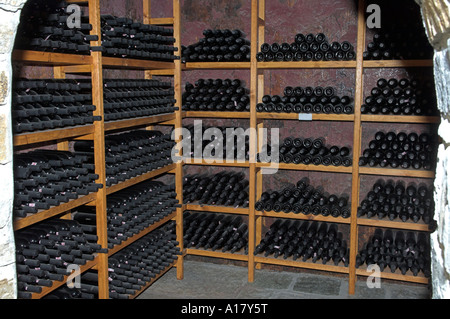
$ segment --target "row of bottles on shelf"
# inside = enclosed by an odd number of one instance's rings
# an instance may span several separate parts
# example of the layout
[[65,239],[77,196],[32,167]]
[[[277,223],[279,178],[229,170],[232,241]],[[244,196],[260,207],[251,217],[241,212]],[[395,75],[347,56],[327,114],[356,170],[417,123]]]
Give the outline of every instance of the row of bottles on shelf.
[[[69,4],[65,1],[58,1],[50,3],[40,0],[33,0],[27,2],[22,12],[15,49],[18,49],[77,54],[88,54],[92,51],[101,51],[106,56],[164,61],[173,61],[181,58],[174,53],[179,50],[174,45],[173,29],[136,22],[129,18],[110,15],[102,15],[100,23],[101,34],[93,35],[88,34],[93,28],[88,16],[83,15],[83,10],[79,11],[80,26],[74,23],[74,18],[68,8]],[[101,46],[92,46],[89,42],[101,40]]]
[[340,42],[334,41],[329,41],[327,37],[324,33],[319,33],[315,34],[311,33],[306,34],[299,33],[295,35],[293,43],[282,42],[284,43],[263,43],[260,48],[260,52],[258,52],[256,57],[258,62],[265,62],[300,61],[351,61],[356,59],[356,53],[352,44],[347,41]]
[[206,111],[217,112],[226,111],[230,112],[233,111],[250,112],[250,97],[249,92],[242,80],[236,79],[198,79],[194,84],[186,83],[182,101],[182,109],[185,111]]
[[430,170],[435,167],[437,154],[438,136],[434,134],[410,132],[411,133],[402,132],[396,133],[392,131],[386,132],[378,131],[369,143],[368,148],[364,149],[359,161],[360,166],[401,168],[403,169],[420,170],[418,169]]
[[40,210],[45,210],[96,191],[104,186],[95,182],[99,177],[95,172],[93,157],[85,154],[62,151],[44,150],[38,150],[29,152],[16,154],[14,158],[14,217],[25,217],[29,214],[37,213]]
[[315,187],[311,185],[308,178],[303,178],[294,185],[285,186],[280,190],[268,190],[262,193],[261,197],[256,203],[254,208],[258,211],[272,212],[281,213],[279,212],[309,215],[311,214],[315,216],[319,215],[336,217],[349,218],[351,214],[348,199],[348,195],[344,194],[339,195],[326,193],[321,187]]
[[422,183],[418,185],[411,183],[407,184],[403,181],[381,180],[377,181],[366,195],[358,208],[357,216],[364,218],[377,218],[382,219],[387,218],[392,221],[396,220],[397,218],[403,222],[411,221],[416,223],[421,220],[428,225],[433,221],[434,211],[433,190],[428,186]]
[[287,86],[283,91],[284,95],[264,95],[262,98],[262,102],[257,104],[256,108],[257,112],[264,112],[289,113],[342,114],[353,114],[354,112],[353,100],[350,96],[346,95],[339,97],[336,93],[335,87],[323,87],[319,86],[315,87],[309,86],[304,87],[298,86],[297,87]]
[[19,79],[14,82],[12,96],[12,107],[13,127],[14,133],[30,132],[81,125],[91,124],[102,119],[100,116],[93,116],[97,106],[92,105],[92,85],[90,80],[58,80],[54,79],[36,80]]
[[[146,235],[136,241],[108,258],[108,278],[109,298],[114,299],[129,299],[134,297],[138,294],[158,276],[160,275],[173,265],[181,254],[176,237],[173,233],[174,223],[170,223]],[[98,298],[99,290],[99,280],[98,273],[93,270],[89,270],[81,274],[80,283],[80,287],[71,289],[65,286],[59,288],[46,295],[43,299],[91,299]]]
[[257,160],[263,163],[268,162],[274,162],[290,164],[316,165],[333,166],[337,167],[340,166],[348,167],[352,166],[351,149],[345,146],[341,147],[335,145],[327,146],[325,138],[301,138],[287,137],[282,143],[278,151],[278,159],[274,158],[275,154],[273,150],[274,145],[263,145],[261,152],[257,154]]
[[237,29],[233,30],[227,29],[207,29],[203,31],[203,38],[200,38],[198,42],[186,46],[182,46],[182,62],[235,62],[250,61],[251,57],[250,41],[245,38],[246,36],[241,30]]
[[223,171],[214,175],[202,174],[186,175],[183,179],[183,200],[184,204],[197,203],[200,205],[212,205],[219,206],[240,207],[247,208],[249,204],[249,199],[248,188],[249,182],[243,173]]
[[174,98],[174,89],[172,84],[168,82],[164,82],[156,80],[126,80],[122,79],[116,80],[104,79],[104,116],[105,122],[110,121],[151,116],[166,114],[172,114],[179,109],[173,105],[177,102]]
[[[168,216],[181,206],[176,198],[175,185],[167,185],[161,182],[149,180],[107,196],[107,226],[108,248],[111,249],[120,244]],[[84,206],[74,210],[73,218],[82,225],[86,232],[93,234],[97,233],[96,224],[96,212],[94,207]]]
[[50,219],[15,232],[16,256],[16,262],[18,289],[18,298],[30,299],[33,293],[41,293],[44,288],[53,286],[53,281],[61,281],[72,272],[73,268],[68,266],[75,265],[80,267],[93,260],[97,254],[107,252],[97,243],[98,237],[94,234],[90,234],[86,233],[78,222],[72,220],[60,219]]
[[[132,178],[158,169],[173,164],[172,153],[175,143],[171,140],[171,136],[158,131],[151,131],[137,130],[115,135],[109,135],[105,137],[105,153],[106,175],[106,186],[114,185]],[[74,150],[78,152],[83,152],[92,156],[94,155],[94,141],[76,141],[74,144]]]
[[[92,115],[96,108],[92,103],[92,85],[90,81],[81,79],[61,80],[52,79],[36,80],[19,79],[14,82],[12,105],[13,126],[15,133],[31,132],[89,124],[101,120],[100,116]],[[179,109],[175,107],[174,90],[172,83],[155,80],[134,80],[126,79],[114,80],[104,79],[104,122],[165,114],[172,114]]]
[[389,79],[381,78],[377,80],[377,86],[372,88],[369,95],[365,98],[364,103],[361,107],[361,114],[368,114],[417,115],[435,116],[439,113],[436,104],[436,95],[433,81],[422,81],[415,79],[411,79],[403,78],[399,79],[393,78]]
[[409,275],[418,276],[420,272],[424,277],[430,277],[431,273],[430,246],[430,242],[429,235],[423,232],[404,231],[400,230],[383,229],[377,228],[374,233],[359,251],[356,257],[356,268],[361,268],[364,264],[368,265],[377,265],[381,271],[386,271],[388,268],[392,273],[399,272],[403,275]]
[[184,248],[209,249],[213,251],[220,250],[224,252],[236,253],[242,251],[246,254],[248,253],[248,226],[243,220],[242,216],[235,216],[219,214],[212,214],[185,212],[183,221],[184,237]]
[[347,242],[343,237],[336,224],[313,221],[292,221],[288,219],[278,219],[273,222],[261,241],[256,247],[254,252],[255,256],[260,254],[266,257],[277,258],[281,256],[285,259],[291,258],[295,261],[300,258],[304,262],[309,261],[314,263],[321,261],[324,265],[332,261],[336,266],[341,265],[347,267],[349,263],[349,249],[347,246]]

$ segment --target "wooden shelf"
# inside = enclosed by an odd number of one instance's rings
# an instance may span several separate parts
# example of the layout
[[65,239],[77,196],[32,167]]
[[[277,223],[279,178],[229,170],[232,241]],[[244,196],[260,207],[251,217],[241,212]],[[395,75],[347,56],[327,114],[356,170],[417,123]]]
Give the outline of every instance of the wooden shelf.
[[215,159],[209,159],[211,160],[206,159],[202,159],[192,158],[194,159],[187,158],[183,158],[183,162],[187,165],[213,166],[232,167],[249,167],[250,165],[248,161],[242,162],[240,162],[236,160],[233,162],[228,163],[226,160],[222,160],[222,159],[218,161],[217,163]]
[[139,183],[155,177],[169,172],[170,171],[174,170],[176,168],[176,164],[170,164],[170,165],[157,169],[136,177],[132,178],[120,183],[111,186],[106,189],[106,195],[109,195]]
[[204,256],[207,257],[222,258],[230,260],[248,261],[248,255],[243,254],[242,252],[230,253],[220,251],[216,251],[201,249],[189,248],[185,250],[188,255]]
[[147,228],[143,230],[139,233],[134,236],[129,238],[125,241],[120,244],[115,246],[112,248],[108,250],[108,256],[111,256],[134,242],[139,239],[146,235],[152,231],[176,217],[176,212],[172,212],[172,213],[165,217],[159,221],[151,225]]
[[316,216],[311,214],[307,215],[301,213],[299,214],[291,213],[277,212],[279,213],[272,211],[268,212],[264,211],[256,211],[254,215],[258,216],[280,218],[296,219],[312,221],[329,222],[346,224],[350,224],[351,222],[350,218],[335,217],[318,215]]
[[234,214],[247,215],[249,214],[249,209],[247,208],[243,208],[239,207],[237,208],[233,207],[219,206],[208,205],[190,204],[185,204],[184,206],[184,210],[191,211],[211,212],[218,213]]
[[357,219],[357,224],[363,226],[381,227],[388,228],[402,229],[406,230],[423,231],[430,231],[430,226],[420,221],[418,223],[408,222],[403,222],[398,218],[392,221],[385,219],[371,219],[362,217]]
[[85,196],[72,200],[68,202],[55,207],[53,207],[48,210],[41,211],[35,214],[31,214],[27,217],[15,219],[13,225],[15,231],[19,230],[39,222],[58,215],[80,206],[90,203],[96,199],[96,193],[92,193]]
[[134,128],[138,127],[161,123],[162,122],[171,121],[175,119],[176,115],[174,114],[163,114],[159,115],[141,118],[137,118],[121,120],[119,121],[105,122],[104,126],[106,132],[111,131],[130,128]]
[[255,262],[258,263],[270,264],[284,266],[294,267],[314,270],[318,270],[331,272],[349,274],[349,268],[344,266],[336,266],[329,263],[324,265],[320,260],[316,263],[305,261],[305,262],[297,260],[295,262],[291,257],[287,259],[279,258],[255,256]]
[[94,133],[94,125],[88,125],[84,126],[79,126],[75,127],[65,128],[54,130],[49,130],[30,133],[18,134],[13,136],[13,140],[14,146],[21,146],[45,142],[67,139],[92,134]]
[[250,117],[250,113],[248,112],[219,112],[197,111],[187,111],[184,113],[184,117],[189,118],[221,118],[242,119],[249,119]]
[[388,115],[361,115],[361,122],[376,122],[399,123],[407,123],[428,124],[436,124],[440,123],[440,117],[426,116],[408,116]]
[[[419,275],[415,277],[409,269],[405,275],[404,275],[397,269],[394,273],[390,272],[390,269],[386,270],[388,271],[384,271],[380,272],[380,274],[381,278],[386,279],[411,282],[423,284],[427,284],[429,283],[429,279],[424,276],[423,277],[423,273],[419,273]],[[363,269],[356,269],[356,275],[369,277],[368,276],[373,276],[373,272],[368,272]]]
[[128,69],[144,70],[159,69],[174,69],[175,67],[174,62],[166,62],[146,60],[134,59],[119,58],[111,57],[103,57],[103,68]]
[[137,297],[143,292],[147,289],[157,280],[161,277],[168,271],[173,267],[175,267],[177,262],[176,259],[175,261],[163,270],[157,275],[149,281],[146,285],[142,286],[143,287],[134,294],[135,295],[130,296],[130,299],[133,299]]
[[283,170],[290,170],[311,171],[315,171],[328,172],[339,173],[352,174],[352,167],[337,166],[312,165],[314,164],[308,165],[300,164],[270,163],[256,163],[256,167],[264,169],[275,169],[277,168]]
[[[32,299],[40,299],[63,285],[67,283],[67,278],[68,280],[69,275],[63,277],[65,278],[61,281],[53,281],[53,285],[50,287],[43,287],[41,293],[33,293],[32,295]],[[98,264],[98,256],[97,256],[91,261],[87,261],[85,265],[81,265],[80,268],[80,273],[82,273],[94,267]]]
[[[350,122],[354,122],[354,115],[352,114],[346,115],[348,114],[311,114],[312,118],[312,121],[333,121]],[[261,112],[256,114],[258,119],[277,120],[299,120],[299,114],[295,113],[269,113]]]
[[301,61],[297,62],[257,62],[257,69],[355,69],[357,65],[356,61],[310,61],[306,62]]
[[187,62],[182,70],[210,69],[250,69],[252,63],[248,62]]
[[433,67],[433,60],[365,60],[363,63],[363,67],[366,68],[401,68],[422,67]]
[[377,175],[390,176],[409,177],[413,177],[431,179],[435,179],[435,172],[431,171],[422,170],[404,169],[381,168],[369,167],[359,167],[359,173],[363,175]]
[[48,52],[42,51],[20,50],[14,50],[12,54],[12,61],[29,64],[34,64],[50,66],[78,65],[89,65],[93,62],[91,56],[87,55],[81,55],[61,53]]

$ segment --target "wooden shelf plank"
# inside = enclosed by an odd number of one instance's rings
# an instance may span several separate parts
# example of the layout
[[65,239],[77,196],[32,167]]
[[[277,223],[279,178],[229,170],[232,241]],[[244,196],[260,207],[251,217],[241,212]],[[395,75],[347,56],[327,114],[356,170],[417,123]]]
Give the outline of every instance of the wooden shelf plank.
[[234,167],[249,167],[250,165],[248,161],[242,162],[235,161],[229,163],[225,161],[227,160],[219,160],[223,162],[217,162],[213,159],[208,160],[206,159],[199,159],[195,158],[191,159],[192,158],[183,158],[183,162],[188,165],[192,165],[211,166]]
[[[40,299],[65,284],[66,284],[67,280],[69,276],[64,276],[64,279],[61,281],[53,281],[53,285],[50,287],[43,287],[42,292],[40,293],[33,293],[32,295],[32,299]],[[87,261],[85,265],[81,265],[80,268],[80,272],[82,273],[92,268],[97,265],[98,261],[98,256],[97,256],[91,261]]]
[[158,69],[174,69],[176,65],[172,62],[167,62],[147,60],[131,59],[122,58],[108,57],[103,57],[103,67],[108,68],[139,69],[143,70]]
[[363,67],[366,68],[394,68],[415,67],[432,67],[433,65],[433,60],[365,60],[363,63]]
[[400,123],[418,123],[431,124],[440,123],[440,117],[426,116],[408,116],[386,115],[362,115],[361,118],[362,122],[377,122]]
[[[332,172],[339,173],[352,174],[352,167],[335,166],[313,165],[295,164],[291,164],[279,163],[278,166],[278,169],[285,170],[292,170],[311,171]],[[276,163],[256,163],[256,167],[270,169],[274,169],[277,165]]]
[[409,177],[413,177],[431,179],[435,179],[435,172],[433,171],[406,169],[379,168],[371,167],[360,167],[359,172],[363,175],[379,175],[390,176]]
[[176,164],[170,164],[170,165],[160,168],[150,172],[144,174],[127,180],[118,184],[113,185],[107,188],[106,192],[106,196],[116,192],[129,187],[137,184],[144,181],[155,177],[168,172],[176,168]]
[[190,204],[184,204],[185,210],[195,211],[220,213],[233,214],[247,215],[249,214],[249,210],[248,208],[244,208],[238,207],[240,208],[221,206],[206,205]]
[[152,117],[137,118],[121,120],[119,121],[105,122],[104,126],[106,131],[110,131],[129,128],[142,126],[146,126],[152,124],[174,120],[176,116],[175,114],[161,114],[163,115],[150,116]]
[[[312,121],[339,121],[354,122],[354,114],[312,114]],[[269,119],[286,120],[299,120],[299,114],[295,113],[267,113],[261,112],[257,114],[257,119],[264,119],[271,120]]]
[[187,118],[222,118],[243,119],[249,119],[250,117],[250,113],[248,112],[218,112],[198,111],[186,111],[184,116]]
[[187,62],[182,70],[210,69],[250,69],[251,63],[249,62]]
[[357,224],[363,226],[381,227],[386,228],[391,228],[408,230],[421,231],[430,231],[430,227],[426,224],[421,221],[417,223],[407,222],[403,222],[397,218],[395,220],[391,221],[387,219],[371,219],[362,217],[357,219]]
[[272,211],[268,212],[264,211],[256,211],[255,214],[257,216],[283,218],[295,219],[312,221],[329,222],[346,224],[350,224],[351,222],[350,218],[335,217],[318,215],[317,216],[310,214],[309,215],[301,214],[278,212],[279,213]]
[[349,268],[344,266],[338,266],[327,264],[323,265],[321,261],[316,263],[305,261],[307,262],[299,261],[293,261],[292,257],[287,259],[279,258],[264,257],[260,256],[255,256],[255,263],[261,263],[293,267],[325,271],[340,273],[349,274]]
[[186,251],[187,255],[205,256],[207,257],[222,258],[230,260],[233,260],[248,261],[248,255],[243,254],[238,252],[234,253],[230,253],[219,251],[214,251],[210,250],[200,249],[187,248]]
[[108,256],[111,256],[126,247],[149,233],[164,224],[168,222],[172,219],[176,217],[176,212],[172,212],[172,213],[165,217],[159,221],[151,225],[147,228],[143,230],[139,233],[123,242],[119,245],[114,246],[113,248],[108,250]]
[[14,135],[13,138],[14,146],[20,146],[38,143],[59,140],[77,137],[92,134],[94,131],[94,125],[85,125],[87,126],[82,126],[67,128],[63,128],[55,130],[49,130],[30,133],[20,134]]
[[151,18],[149,22],[149,24],[156,25],[161,25],[159,26],[165,25],[167,26],[172,25],[174,24],[174,20],[173,16],[172,18],[168,17],[170,18]]
[[[380,272],[380,274],[381,278],[386,279],[402,281],[409,282],[424,284],[428,284],[429,283],[429,279],[422,275],[414,276],[410,270],[409,269],[405,275],[403,275],[398,269],[393,273],[389,271],[390,270]],[[366,270],[362,269],[356,269],[356,275],[361,276],[372,276],[374,272],[367,272]]]
[[297,62],[293,61],[291,62],[258,62],[257,65],[258,69],[340,69],[345,68],[356,69],[356,61],[310,61],[306,62],[302,61]]
[[41,51],[23,50],[14,50],[12,54],[12,61],[19,62],[29,64],[35,64],[56,66],[71,65],[80,65],[91,64],[92,60],[91,56],[87,55],[81,55],[62,53],[57,53]]
[[84,205],[93,201],[96,199],[96,193],[92,193],[77,199],[72,200],[68,202],[55,207],[50,208],[49,210],[41,211],[35,214],[31,214],[27,217],[21,218],[14,220],[13,225],[15,231],[26,227],[44,220],[58,215],[80,206]]

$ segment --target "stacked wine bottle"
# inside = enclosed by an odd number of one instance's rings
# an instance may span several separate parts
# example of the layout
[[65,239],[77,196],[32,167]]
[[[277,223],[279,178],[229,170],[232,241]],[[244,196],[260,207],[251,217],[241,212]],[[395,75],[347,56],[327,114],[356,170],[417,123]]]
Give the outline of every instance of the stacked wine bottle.
[[44,287],[53,287],[53,281],[63,281],[72,271],[69,266],[74,265],[81,266],[94,259],[96,253],[107,253],[106,249],[102,249],[97,243],[97,236],[85,233],[82,228],[76,221],[63,219],[50,219],[15,232],[16,253],[16,262],[18,286],[18,298],[30,299],[33,293],[41,293]]
[[356,54],[353,45],[347,41],[340,42],[334,41],[333,42],[329,41],[326,35],[322,33],[314,34],[311,33],[307,34],[298,33],[295,37],[295,41],[290,44],[286,42],[282,43],[263,43],[256,57],[258,62],[269,62],[273,61],[277,62],[286,61],[351,61],[356,59]]
[[[289,137],[284,140],[278,151],[279,153],[279,162],[290,164],[290,163],[297,164],[310,165],[339,166],[350,167],[352,164],[352,159],[349,147],[326,146],[326,140],[323,138],[297,138]],[[260,162],[277,161],[277,159],[271,158],[276,154],[274,154],[270,145],[264,145],[262,151],[258,155],[258,159]]]
[[[112,299],[129,299],[134,297],[144,289],[152,280],[172,266],[181,254],[176,237],[172,230],[176,227],[171,223],[155,230],[108,258],[108,275],[109,297]],[[93,271],[87,271],[81,275],[81,291],[96,296],[98,295],[98,274]]]
[[437,136],[432,135],[425,133],[419,134],[414,132],[408,133],[403,132],[397,133],[391,131],[387,133],[379,131],[375,135],[374,139],[369,142],[369,147],[365,149],[359,161],[359,166],[364,166],[377,167],[375,166],[408,169],[418,169],[430,170],[436,165],[435,161],[437,150]]
[[183,224],[184,230],[184,248],[209,249],[213,251],[220,250],[224,252],[234,253],[242,251],[246,254],[248,253],[248,225],[244,223],[242,216],[234,216],[219,214],[212,214],[185,212]]
[[100,121],[102,117],[92,115],[96,108],[92,103],[92,99],[91,82],[86,80],[35,80],[19,79],[14,82],[12,96],[12,105],[13,129],[15,133],[33,132],[37,131],[82,125],[91,124],[95,121]]
[[142,59],[162,61],[173,61],[180,58],[174,54],[179,49],[174,47],[175,39],[173,36],[173,29],[136,22],[129,18],[123,17],[117,17],[110,15],[101,15],[102,45],[104,55],[108,56],[124,58]]
[[348,200],[348,195],[343,194],[339,195],[325,193],[321,187],[314,187],[310,184],[308,179],[304,178],[295,185],[291,185],[279,190],[270,190],[263,192],[260,199],[256,202],[255,207],[256,211],[261,211],[281,213],[289,213],[309,215],[316,215],[349,218],[351,214],[350,207]]
[[90,161],[89,157],[82,154],[63,151],[43,150],[38,149],[30,152],[16,154],[14,158],[14,206],[13,211],[15,217],[25,217],[29,214],[34,214],[42,210],[47,210],[51,208],[96,191],[104,186],[95,182],[99,177],[95,172],[94,164]]
[[214,112],[229,111],[227,112],[236,111],[241,112],[243,111],[250,112],[250,103],[249,90],[245,87],[243,82],[238,79],[199,79],[194,85],[190,83],[186,83],[185,88],[185,92],[183,95],[183,111],[209,111]]
[[302,262],[310,261],[314,263],[321,261],[323,265],[332,261],[336,266],[342,264],[347,267],[349,262],[349,251],[346,241],[342,239],[342,233],[339,232],[335,224],[321,223],[314,221],[296,221],[277,219],[271,226],[261,241],[256,247],[254,253],[255,255],[262,254],[267,257],[277,258],[282,255],[284,259],[291,258],[295,261],[301,258]]
[[387,218],[392,221],[398,218],[403,222],[412,221],[416,223],[422,220],[425,224],[430,224],[434,215],[434,208],[433,193],[431,189],[425,185],[418,185],[411,183],[407,185],[402,181],[397,182],[380,180],[377,181],[361,203],[358,209],[358,217],[363,217],[372,218],[377,217],[380,219]]
[[[158,222],[175,211],[177,207],[181,206],[176,198],[175,185],[166,185],[161,182],[155,181],[147,181],[121,191],[112,194],[107,197],[107,216],[108,248],[112,248],[116,245],[120,245],[123,242],[136,235],[150,226]],[[79,207],[74,214],[74,219],[86,228],[91,233],[96,233],[96,219],[95,208],[89,207]]]
[[[154,170],[164,167],[173,163],[171,154],[175,144],[171,139],[171,135],[165,135],[159,131],[148,131],[139,130],[115,135],[109,135],[105,137],[106,186],[110,186]],[[74,143],[74,149],[79,152],[84,152],[93,158],[94,152],[94,145],[92,141],[78,141]]]
[[377,82],[377,86],[372,89],[370,95],[365,98],[365,104],[361,106],[361,114],[382,114],[405,115],[425,115],[429,116],[437,114],[436,98],[434,85],[431,81],[421,83],[417,80],[411,80],[404,78],[399,80],[394,78],[388,79],[381,78]]
[[184,177],[183,188],[183,194],[184,204],[198,202],[199,205],[210,205],[221,206],[242,207],[246,208],[249,204],[249,199],[248,188],[249,182],[245,178],[244,173],[222,171],[222,172],[212,175],[203,174],[187,175]]
[[82,11],[79,12],[80,16],[80,25],[75,24],[71,27],[70,23],[74,20],[71,16],[72,12],[66,12],[68,5],[66,1],[59,1],[31,0],[25,4],[21,14],[21,22],[18,28],[15,46],[15,49],[43,51],[86,55],[95,50],[100,51],[100,47],[91,46],[89,42],[98,40],[98,35],[91,35],[89,34],[92,29],[92,25],[88,23],[88,17],[84,16]]
[[[398,4],[398,8],[393,9],[392,13],[397,13],[401,10],[407,20],[403,23],[402,21],[398,21],[399,15],[394,16],[396,23],[383,23],[381,27],[373,34],[373,38],[368,44],[363,56],[365,60],[390,60],[433,59],[434,51],[430,44],[425,31],[419,9],[415,12],[403,12],[411,7],[408,3],[402,6],[400,1],[390,2],[389,6]],[[388,13],[391,9],[384,9]],[[388,16],[385,21],[389,21]]]
[[256,105],[257,112],[265,112],[288,113],[341,114],[353,114],[354,112],[353,99],[346,95],[340,97],[336,95],[336,90],[332,87],[322,87],[318,86],[314,88],[310,86],[306,87],[291,87],[289,86],[284,89],[284,95],[264,95],[261,102]]
[[[232,160],[249,161],[249,135],[240,136],[239,134],[232,134],[240,131],[245,132],[245,130],[241,128],[229,127],[222,126],[216,127],[202,126],[201,128],[202,140],[196,144],[194,136],[195,138],[196,129],[194,125],[188,125],[183,128],[189,131],[190,136],[184,137],[186,143],[190,143],[190,151],[185,150],[183,157],[194,161],[199,158],[209,160],[213,159],[219,161]],[[209,130],[213,130],[214,134],[208,139],[205,134]]]
[[173,106],[177,102],[174,98],[174,92],[173,85],[168,82],[163,82],[156,80],[135,80],[123,79],[121,80],[104,80],[104,114],[105,121],[109,121],[158,115],[172,113],[179,109]]
[[183,62],[237,62],[250,61],[251,59],[250,46],[250,41],[244,38],[247,36],[240,30],[218,29],[207,29],[203,31],[204,37],[200,39],[197,43],[182,47],[182,52]]
[[430,250],[429,235],[423,232],[401,231],[393,231],[389,229],[384,230],[377,228],[374,233],[359,252],[356,258],[356,267],[361,269],[364,264],[368,265],[379,265],[381,272],[388,268],[393,273],[399,271],[402,275],[406,275],[409,270],[414,276],[418,276],[421,272],[425,277],[429,277],[431,273],[430,266]]

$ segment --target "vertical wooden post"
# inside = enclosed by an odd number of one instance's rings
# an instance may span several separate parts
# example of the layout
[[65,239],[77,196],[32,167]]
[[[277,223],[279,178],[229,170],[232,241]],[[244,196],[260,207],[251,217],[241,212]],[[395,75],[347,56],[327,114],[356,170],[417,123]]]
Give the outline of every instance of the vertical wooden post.
[[355,107],[354,130],[353,155],[352,184],[351,220],[350,229],[350,249],[349,272],[349,294],[355,294],[356,274],[356,258],[358,246],[358,236],[357,211],[359,204],[360,177],[359,172],[359,158],[361,154],[361,134],[362,130],[361,117],[361,106],[363,102],[364,86],[363,54],[365,45],[365,33],[366,29],[365,22],[365,5],[364,0],[359,0],[358,5],[358,14],[357,53],[356,82],[355,89]]
[[[175,123],[175,129],[182,129],[182,99],[181,68],[181,59],[177,60],[175,60],[174,81],[174,86],[176,103],[175,106],[179,108],[176,112]],[[179,203],[183,203],[183,165],[181,157],[182,156],[181,141],[181,136],[177,136],[175,142],[177,143],[178,159],[176,162],[176,172],[175,176],[176,182],[176,192]],[[173,25],[175,42],[174,45],[177,49],[181,57],[181,23],[180,4],[180,0],[173,0],[173,13],[174,23]],[[176,223],[176,230],[177,238],[181,251],[184,251],[183,242],[183,207],[177,208]],[[183,255],[180,255],[177,264],[177,279],[181,280],[184,276],[184,259]]]
[[[104,128],[103,95],[102,52],[91,52],[92,62],[92,95],[93,103],[96,107],[94,114],[96,116],[102,116],[102,121],[94,121],[94,145],[95,165],[96,173],[100,176],[96,182],[105,186],[97,192],[96,201],[96,215],[98,242],[103,248],[108,248],[107,227],[106,195],[105,137]],[[98,297],[101,299],[109,299],[108,270],[108,254],[99,254],[98,269],[98,284],[99,292]],[[101,35],[100,4],[100,0],[89,0],[89,16],[92,27],[91,34],[100,36],[98,40],[94,42],[93,46],[101,46]]]

